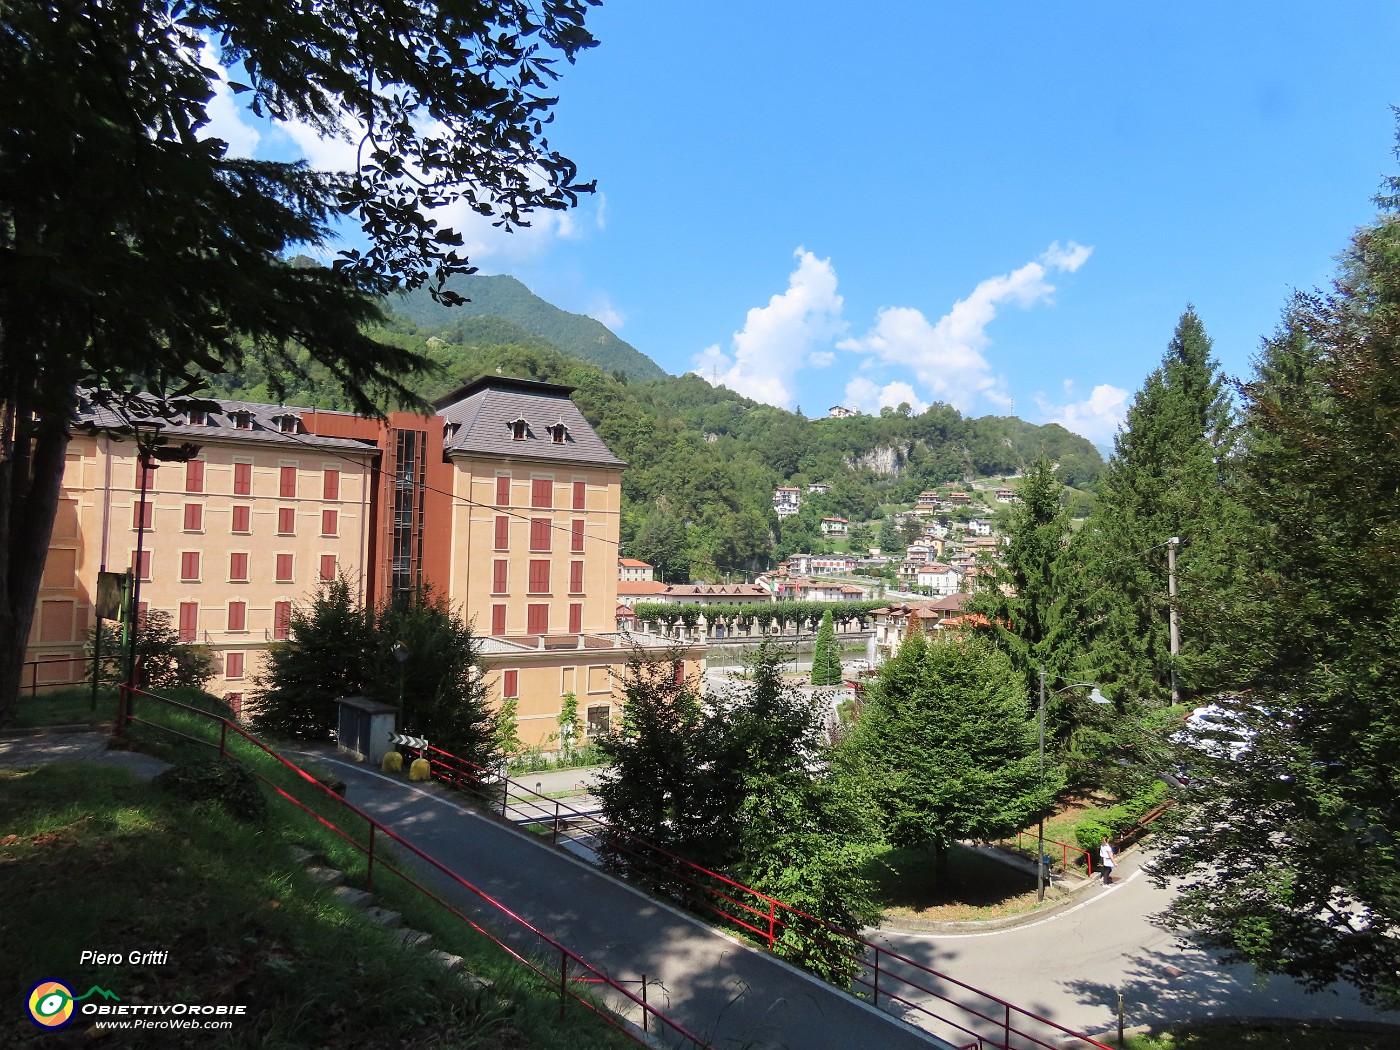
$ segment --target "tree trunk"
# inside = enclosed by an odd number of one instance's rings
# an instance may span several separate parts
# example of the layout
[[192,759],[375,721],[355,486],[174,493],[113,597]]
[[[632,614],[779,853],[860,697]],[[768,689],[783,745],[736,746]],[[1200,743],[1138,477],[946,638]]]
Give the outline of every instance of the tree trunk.
[[0,548],[0,726],[11,720],[22,683],[26,649],[35,613],[37,598],[62,484],[68,436],[66,429],[41,432],[31,438],[32,425],[23,408],[10,401],[3,405],[4,436],[0,449]]

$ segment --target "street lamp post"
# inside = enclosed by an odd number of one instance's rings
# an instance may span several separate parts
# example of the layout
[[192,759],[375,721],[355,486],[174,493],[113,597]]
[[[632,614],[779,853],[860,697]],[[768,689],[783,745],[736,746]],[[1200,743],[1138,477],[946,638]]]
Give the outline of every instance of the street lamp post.
[[[1040,788],[1044,789],[1044,747],[1046,706],[1047,702],[1046,669],[1042,663],[1039,672],[1038,740]],[[1045,895],[1046,873],[1046,866],[1044,862],[1044,815],[1042,810],[1038,824],[1036,865],[1037,881],[1037,900],[1042,903]],[[1109,704],[1110,702],[1094,683],[1072,683],[1052,691],[1056,695],[1078,688],[1088,688],[1092,690],[1089,699],[1096,704]]]
[[151,420],[132,422],[132,429],[136,441],[139,479],[139,493],[136,518],[137,524],[137,541],[128,619],[128,627],[130,634],[128,641],[126,682],[129,705],[131,692],[136,688],[136,658],[141,577],[141,566],[148,509],[147,501],[149,473],[152,468],[152,452],[161,424]]

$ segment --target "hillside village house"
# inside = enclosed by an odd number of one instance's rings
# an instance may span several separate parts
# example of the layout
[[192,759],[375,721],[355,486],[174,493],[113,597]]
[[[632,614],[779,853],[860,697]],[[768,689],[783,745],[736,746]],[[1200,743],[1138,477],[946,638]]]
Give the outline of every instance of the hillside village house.
[[830,491],[830,486],[826,483],[810,483],[807,487],[808,494],[825,495]]
[[876,610],[870,614],[873,625],[873,643],[878,663],[893,656],[908,635],[911,622],[918,622],[920,630],[930,637],[937,637],[942,632],[954,631],[974,623],[987,623],[982,617],[965,612],[970,595],[959,593],[932,601],[896,604]]
[[837,517],[824,517],[821,521],[820,526],[824,535],[829,535],[844,536],[848,534],[849,528],[849,523],[848,519]]
[[1014,490],[1006,488],[997,488],[994,493],[994,497],[996,502],[1004,504],[1009,504],[1019,502],[1019,498],[1017,494]]
[[648,563],[637,559],[627,558],[618,558],[618,580],[619,584],[632,582],[649,581],[654,580],[654,567]]
[[773,502],[774,511],[780,519],[796,514],[800,511],[801,501],[800,489],[794,487],[779,487],[774,491]]
[[[191,462],[162,464],[149,472],[147,500],[140,506],[138,461],[129,426],[86,403],[79,421],[107,430],[76,431],[70,443],[59,509],[27,655],[41,684],[79,680],[82,665],[62,662],[81,656],[92,622],[97,570],[135,568],[141,577],[142,608],[169,612],[183,640],[205,643],[213,652],[217,674],[208,687],[240,709],[271,645],[288,637],[291,608],[312,598],[321,583],[343,573],[370,605],[427,584],[470,619],[482,643],[482,661],[492,699],[516,698],[521,738],[539,744],[555,729],[561,697],[572,691],[589,726],[606,727],[616,715],[615,679],[636,643],[660,655],[669,642],[617,633],[618,539],[622,462],[609,450],[569,398],[571,387],[488,376],[438,401],[435,416],[393,412],[383,419],[230,401],[163,420],[162,438],[199,446]],[[698,647],[686,656],[693,670],[704,655]],[[134,564],[139,530],[144,542],[140,564]]]
[[930,589],[934,597],[944,597],[958,593],[963,590],[963,574],[951,566],[937,563],[922,566],[916,576],[917,586]]

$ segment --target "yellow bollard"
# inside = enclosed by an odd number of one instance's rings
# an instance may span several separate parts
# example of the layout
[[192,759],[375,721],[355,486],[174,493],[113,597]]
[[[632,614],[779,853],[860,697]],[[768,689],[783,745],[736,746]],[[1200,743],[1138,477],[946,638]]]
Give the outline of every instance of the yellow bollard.
[[403,757],[398,751],[392,751],[385,754],[381,763],[381,771],[385,773],[398,773],[402,771],[403,763]]
[[409,778],[412,781],[425,781],[430,778],[431,768],[428,760],[420,757],[414,760],[410,765]]

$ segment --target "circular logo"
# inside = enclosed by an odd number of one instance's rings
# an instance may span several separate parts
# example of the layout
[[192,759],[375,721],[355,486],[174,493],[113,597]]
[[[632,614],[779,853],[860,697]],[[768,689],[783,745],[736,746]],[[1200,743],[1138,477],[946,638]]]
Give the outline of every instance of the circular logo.
[[28,997],[28,1008],[32,1021],[39,1026],[52,1029],[61,1028],[70,1022],[74,1011],[74,1000],[70,989],[62,983],[54,980],[47,980],[37,983],[31,990]]

